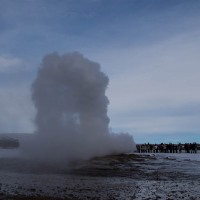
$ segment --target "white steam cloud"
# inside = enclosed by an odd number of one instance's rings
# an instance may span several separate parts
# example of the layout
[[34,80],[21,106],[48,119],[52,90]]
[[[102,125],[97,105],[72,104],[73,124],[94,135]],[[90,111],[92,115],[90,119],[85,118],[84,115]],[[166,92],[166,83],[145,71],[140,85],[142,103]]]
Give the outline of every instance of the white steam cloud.
[[109,81],[108,78],[104,73],[100,71],[100,65],[85,58],[79,53],[75,52],[73,53],[65,54],[61,56],[56,53],[50,54],[44,57],[41,67],[38,72],[38,75],[32,86],[32,98],[37,110],[37,113],[35,121],[37,128],[35,135],[35,139],[29,147],[29,151],[36,158],[47,161],[54,161],[59,162],[80,159],[88,159],[96,156],[100,156],[115,153],[123,153],[132,151],[134,148],[134,143],[132,137],[127,134],[114,134],[109,132],[109,119],[107,115],[108,98],[104,95]]

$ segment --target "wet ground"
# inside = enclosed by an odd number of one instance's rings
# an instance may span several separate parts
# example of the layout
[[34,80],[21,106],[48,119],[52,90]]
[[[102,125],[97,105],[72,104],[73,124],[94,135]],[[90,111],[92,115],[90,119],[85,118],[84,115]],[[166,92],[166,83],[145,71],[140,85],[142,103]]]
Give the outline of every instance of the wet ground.
[[153,154],[125,154],[121,155],[109,156],[99,158],[95,158],[89,161],[85,161],[73,163],[69,167],[58,165],[36,164],[35,162],[13,157],[7,158],[5,157],[0,159],[0,199],[36,199],[40,200],[47,199],[70,199],[68,200],[77,199],[126,199],[165,199],[169,200],[176,199],[200,199],[200,154],[193,155]]

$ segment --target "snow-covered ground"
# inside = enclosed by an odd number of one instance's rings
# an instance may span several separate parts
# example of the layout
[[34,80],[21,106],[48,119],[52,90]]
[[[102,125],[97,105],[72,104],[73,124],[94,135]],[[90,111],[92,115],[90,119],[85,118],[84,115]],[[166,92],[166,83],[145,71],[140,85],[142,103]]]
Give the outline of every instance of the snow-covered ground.
[[51,197],[55,198],[78,199],[136,199],[140,200],[145,199],[158,199],[175,200],[177,199],[200,200],[200,153],[194,154],[132,154],[97,158],[90,161],[81,162],[67,169],[65,167],[44,165],[39,166],[32,161],[26,160],[20,157],[20,153],[19,149],[5,150],[0,149],[0,199],[22,199],[22,195],[42,199],[48,199]]
[[142,170],[147,173],[154,174],[154,180],[142,180],[138,181],[140,188],[139,192],[137,192],[136,199],[164,199],[171,200],[175,199],[200,200],[200,154],[199,152],[195,154],[181,153],[182,154],[177,153],[171,154],[172,153],[144,154],[139,154],[141,155],[154,157],[157,159],[153,162],[150,162],[149,165],[144,166],[140,164],[140,167],[144,169]]
[[[158,158],[166,158],[166,157],[170,158],[174,159],[173,158],[181,161],[186,160],[196,161],[200,161],[200,151],[196,152],[198,153],[154,153],[136,153],[134,154],[141,155],[147,155],[154,156]],[[5,158],[20,157],[20,153],[21,153],[20,149],[15,148],[17,149],[0,149],[0,158]]]
[[184,160],[199,161],[200,161],[200,153],[198,150],[198,153],[162,153],[154,154],[156,157],[161,158],[169,157],[170,158],[174,158],[181,161]]

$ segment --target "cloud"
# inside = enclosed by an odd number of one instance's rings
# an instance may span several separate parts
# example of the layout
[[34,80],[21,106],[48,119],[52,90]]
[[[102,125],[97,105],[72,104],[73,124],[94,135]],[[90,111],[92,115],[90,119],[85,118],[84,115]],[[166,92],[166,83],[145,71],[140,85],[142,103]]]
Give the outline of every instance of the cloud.
[[20,58],[12,56],[5,55],[1,55],[0,58],[0,110],[1,108],[0,117],[0,133],[9,133],[13,132],[14,133],[18,132],[19,133],[23,132],[28,133],[32,132],[35,128],[33,123],[33,119],[35,115],[35,110],[31,100],[30,87],[31,82],[33,77],[30,65],[24,60]]
[[111,120],[111,127],[121,130],[125,129],[130,131],[134,134],[149,133],[155,132],[159,133],[188,131],[189,132],[196,132],[200,129],[198,121],[200,114],[198,107],[200,100],[199,86],[200,82],[199,78],[200,72],[199,64],[200,62],[199,54],[200,48],[200,31],[195,30],[189,33],[180,35],[157,43],[136,48],[132,47],[124,49],[111,49],[100,52],[96,55],[96,60],[99,60],[107,71],[111,74],[110,79],[110,83],[107,94],[110,100],[109,113]]
[[27,67],[28,67],[26,63],[21,59],[16,57],[6,56],[8,55],[0,55],[0,73],[12,73],[21,72],[28,69]]
[[32,133],[35,128],[33,121],[35,114],[35,109],[32,103],[31,99],[30,88],[25,85],[27,84],[23,85],[16,85],[16,86],[0,88],[0,107],[1,111],[0,116],[0,133]]

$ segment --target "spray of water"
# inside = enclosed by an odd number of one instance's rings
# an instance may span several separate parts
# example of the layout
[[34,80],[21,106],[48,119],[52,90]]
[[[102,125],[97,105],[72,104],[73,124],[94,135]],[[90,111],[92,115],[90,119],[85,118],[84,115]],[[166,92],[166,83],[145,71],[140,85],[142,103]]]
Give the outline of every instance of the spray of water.
[[38,75],[32,86],[32,98],[37,111],[35,121],[37,128],[35,135],[35,139],[29,147],[29,151],[35,158],[48,161],[54,161],[58,162],[63,161],[67,161],[79,159],[88,159],[93,157],[117,153],[122,153],[132,151],[134,148],[134,143],[132,137],[127,134],[114,134],[109,132],[109,119],[107,115],[107,108],[109,101],[105,94],[106,89],[109,81],[107,76],[100,70],[100,65],[85,58],[79,53],[76,52],[67,54],[61,55],[56,53],[50,54],[45,56],[38,72]]

